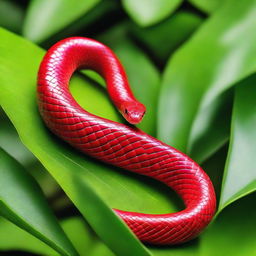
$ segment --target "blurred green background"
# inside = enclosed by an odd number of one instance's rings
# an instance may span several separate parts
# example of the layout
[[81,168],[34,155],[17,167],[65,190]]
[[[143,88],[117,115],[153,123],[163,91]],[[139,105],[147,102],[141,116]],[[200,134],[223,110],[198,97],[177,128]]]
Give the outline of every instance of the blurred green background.
[[[79,255],[83,256],[144,255],[169,256],[233,256],[256,255],[256,208],[255,204],[256,170],[254,161],[256,154],[256,75],[256,0],[118,0],[0,0],[0,119],[0,251],[0,255]],[[211,225],[196,239],[183,245],[159,247],[141,244],[113,212],[111,208],[148,213],[167,213],[181,210],[183,205],[174,193],[158,182],[105,165],[82,155],[52,135],[45,127],[37,111],[36,96],[36,79],[38,67],[46,50],[57,41],[70,36],[81,36],[93,38],[106,44],[118,55],[126,70],[134,95],[147,106],[147,113],[139,128],[187,154],[202,165],[213,181],[218,199],[218,211]],[[120,122],[125,122],[110,102],[104,88],[106,83],[93,71],[82,71],[73,76],[70,87],[75,98],[86,110],[103,117]]]

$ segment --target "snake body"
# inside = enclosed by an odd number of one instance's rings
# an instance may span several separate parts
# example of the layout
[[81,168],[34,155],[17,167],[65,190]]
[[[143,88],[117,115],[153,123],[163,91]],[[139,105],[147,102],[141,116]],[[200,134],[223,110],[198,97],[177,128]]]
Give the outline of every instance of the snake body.
[[111,121],[94,115],[82,109],[72,96],[69,90],[69,80],[76,69],[91,69],[99,73],[105,79],[108,92],[113,102],[129,123],[135,124],[142,120],[146,108],[136,100],[131,91],[124,71],[119,61],[111,50],[103,44],[91,39],[79,37],[65,39],[52,46],[46,54],[40,66],[38,74],[38,85],[37,89],[39,109],[42,117],[51,131],[77,149],[99,160],[133,172],[151,177],[164,183],[175,191],[184,201],[185,209],[179,212],[167,214],[148,214],[114,210],[132,230],[140,240],[147,243],[164,245],[183,243],[196,237],[209,223],[214,215],[216,203],[214,189],[209,178],[199,165],[184,154],[147,134],[135,127]]

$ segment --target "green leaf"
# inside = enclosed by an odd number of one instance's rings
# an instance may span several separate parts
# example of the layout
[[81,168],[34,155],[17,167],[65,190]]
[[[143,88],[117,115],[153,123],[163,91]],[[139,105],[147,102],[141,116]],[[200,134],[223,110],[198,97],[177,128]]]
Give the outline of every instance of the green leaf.
[[151,250],[154,256],[197,256],[198,248],[198,242],[197,240],[193,240],[193,241],[186,243],[182,245],[174,246],[169,246],[163,247],[165,246],[159,247],[152,247]]
[[113,28],[102,35],[98,38],[114,50],[114,51],[120,59],[127,73],[128,78],[133,92],[137,99],[145,105],[147,109],[146,115],[144,117],[142,122],[137,126],[144,131],[152,136],[156,136],[156,115],[157,103],[160,87],[160,75],[158,71],[147,57],[129,38],[126,34],[127,29],[125,25],[119,25]]
[[229,90],[220,95],[212,104],[207,106],[204,110],[203,114],[199,115],[195,122],[190,134],[190,138],[194,140],[189,142],[187,151],[189,154],[196,162],[201,163],[205,161],[228,141],[230,134],[231,115],[233,99],[233,90],[229,89]]
[[207,13],[211,13],[217,10],[225,0],[224,1],[222,0],[189,0],[189,2],[196,6],[198,8]]
[[201,17],[193,13],[186,11],[182,10],[172,15],[172,16],[158,24],[152,27],[142,28],[133,24],[132,28],[131,26],[132,33],[139,41],[143,43],[150,52],[157,60],[165,62],[170,55],[184,42],[188,39],[193,32],[201,25],[202,21]]
[[100,2],[100,0],[88,0],[84,1],[76,0],[43,0],[45,1],[37,0],[32,0],[29,7],[25,20],[24,24],[23,31],[24,36],[35,42],[39,42],[47,38],[57,32],[61,30],[74,21],[91,10],[94,6]]
[[37,184],[29,174],[24,170],[22,166],[11,157],[4,151],[0,148],[0,214],[4,217],[41,240],[63,255],[77,255],[77,254],[74,248],[59,225],[56,219],[49,208],[42,192]]
[[35,157],[24,145],[21,141],[14,127],[5,114],[1,109],[0,112],[0,125],[1,123],[0,131],[0,147],[24,166],[28,171],[35,179],[43,190],[44,195],[48,197],[51,196],[58,191],[59,187],[54,180],[43,167],[39,161]]
[[11,122],[10,122],[5,114],[1,108],[0,113],[0,125],[1,123],[0,130],[0,147],[3,149],[10,155],[20,162],[24,167],[28,168],[36,159],[30,151],[24,147],[18,136],[16,131]]
[[60,254],[55,251],[40,240],[38,239],[34,236],[20,228],[15,225],[2,217],[0,217],[0,251],[11,251],[16,250],[29,252],[41,255],[53,256],[59,256]]
[[[158,137],[165,142],[185,152],[192,148],[195,139],[193,135],[198,133],[193,130],[193,126],[200,120],[210,120],[207,109],[214,104],[220,95],[234,84],[254,71],[256,67],[256,60],[253,55],[256,55],[256,34],[253,32],[256,25],[256,2],[251,0],[239,1],[229,0],[210,18],[201,27],[197,32],[173,57],[168,64],[164,73],[163,84],[160,96],[158,131]],[[208,144],[212,140],[205,140],[203,144]],[[211,119],[215,116],[214,110]],[[235,4],[237,8],[233,8]]]
[[225,145],[213,154],[212,154],[210,158],[205,161],[202,165],[203,170],[207,173],[211,180],[214,186],[214,187],[217,200],[218,202],[220,197],[221,192],[221,188],[223,175],[226,159],[227,156],[228,146],[226,143]]
[[21,29],[24,16],[24,10],[17,4],[13,1],[7,0],[1,0],[0,3],[0,26],[4,27],[12,31],[17,32],[21,32]]
[[40,45],[44,48],[48,48],[53,44],[51,43],[56,42],[63,39],[64,38],[72,36],[79,34],[83,34],[87,36],[88,34],[95,33],[96,29],[101,27],[97,25],[99,24],[103,21],[108,19],[111,15],[115,15],[119,10],[118,8],[119,6],[118,2],[114,0],[109,0],[107,1],[101,1],[93,8],[87,13],[80,18],[69,24],[62,30],[56,32],[46,39],[42,41],[41,39],[40,41]]
[[175,11],[177,7],[181,4],[182,0],[171,0],[173,1],[165,0],[139,0],[141,1],[133,0],[122,0],[122,3],[124,7],[127,12],[135,22],[142,26],[147,26],[152,25],[159,22],[168,16]]
[[[0,49],[0,73],[5,75],[0,76],[0,84],[1,88],[0,103],[17,130],[22,141],[41,162],[56,180],[100,237],[115,253],[123,255],[149,255],[144,247],[135,238],[129,230],[106,205],[107,204],[114,208],[120,208],[126,210],[157,213],[174,211],[178,208],[169,201],[170,191],[157,183],[142,177],[121,171],[93,160],[81,154],[51,134],[45,127],[38,113],[36,102],[36,76],[39,64],[44,52],[29,42],[2,29],[0,33],[1,38]],[[118,120],[118,115],[109,101],[102,87],[97,87],[76,75],[71,81],[71,91],[82,107],[89,111],[107,118]]]
[[[63,229],[69,238],[75,246],[80,256],[112,256],[114,255],[98,238],[85,221],[84,221],[79,217],[71,217],[71,218],[62,220],[60,223]],[[0,251],[13,250],[19,250],[38,254],[43,255],[51,256],[60,255],[43,243],[35,237],[2,218],[0,218]]]
[[254,194],[247,196],[224,209],[201,237],[200,250],[199,256],[225,256],[229,255],[236,256],[246,255],[255,256],[256,254],[256,245],[255,241],[256,233],[256,228],[255,230],[256,223],[255,206],[256,194]]
[[254,142],[256,137],[255,126],[256,128],[256,107],[255,103],[256,91],[256,76],[253,75],[236,85],[234,106],[233,110],[232,119],[231,140],[230,141],[228,157],[226,163],[222,187],[221,199],[220,201],[219,210],[221,210],[230,203],[256,190],[256,175],[254,167],[254,162],[256,151],[256,146]]
[[81,256],[114,256],[113,252],[110,251],[105,244],[102,243],[95,234],[90,228],[87,223],[80,218],[78,217],[73,217],[65,220],[61,223],[63,228],[72,242],[73,242]]

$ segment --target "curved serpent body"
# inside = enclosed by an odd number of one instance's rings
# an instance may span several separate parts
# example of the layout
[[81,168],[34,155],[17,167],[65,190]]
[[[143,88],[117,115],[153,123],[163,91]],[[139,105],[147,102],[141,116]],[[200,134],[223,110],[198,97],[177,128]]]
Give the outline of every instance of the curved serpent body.
[[68,84],[73,72],[78,69],[93,69],[105,78],[109,95],[116,106],[129,122],[135,124],[141,120],[145,111],[145,107],[135,99],[129,87],[125,73],[120,63],[111,50],[99,42],[86,38],[75,37],[63,40],[53,46],[47,53],[42,61],[38,75],[38,101],[40,112],[47,126],[58,136],[79,150],[95,158],[130,171],[151,177],[164,183],[173,189],[184,201],[186,208],[180,212],[168,214],[146,214],[114,210],[124,220],[141,241],[154,244],[173,244],[182,243],[195,237],[210,223],[215,211],[215,193],[210,179],[196,163],[184,154],[145,133],[139,129],[102,118],[89,113],[80,107],[69,92]]

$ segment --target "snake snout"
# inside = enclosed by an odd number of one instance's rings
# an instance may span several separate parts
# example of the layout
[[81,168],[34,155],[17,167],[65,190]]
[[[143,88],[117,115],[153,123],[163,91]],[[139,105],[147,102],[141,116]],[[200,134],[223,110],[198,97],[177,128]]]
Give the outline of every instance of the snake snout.
[[121,109],[121,112],[124,117],[129,123],[133,124],[137,124],[141,122],[146,111],[145,106],[142,104],[138,102],[129,102],[125,104],[124,104]]

